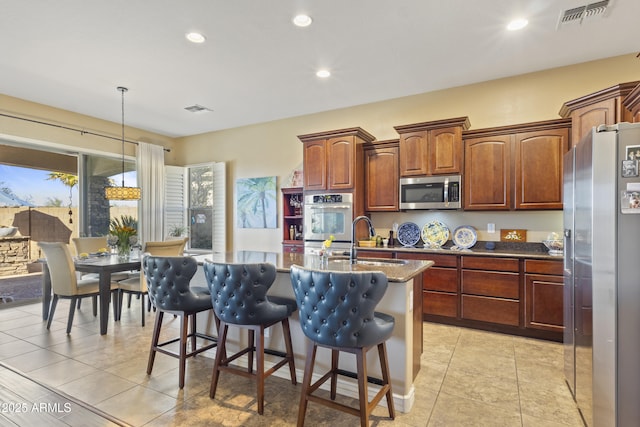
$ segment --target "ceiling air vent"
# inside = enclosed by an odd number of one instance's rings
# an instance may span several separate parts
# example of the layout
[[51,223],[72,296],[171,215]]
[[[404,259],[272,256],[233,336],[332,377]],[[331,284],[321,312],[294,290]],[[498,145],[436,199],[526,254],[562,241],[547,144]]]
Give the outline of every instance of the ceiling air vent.
[[201,113],[214,111],[206,107],[196,104],[195,104],[191,106],[185,107],[185,111],[186,110],[192,113]]
[[580,25],[595,18],[600,18],[604,17],[610,5],[610,0],[604,0],[566,10],[561,12],[557,28],[559,29],[567,26]]

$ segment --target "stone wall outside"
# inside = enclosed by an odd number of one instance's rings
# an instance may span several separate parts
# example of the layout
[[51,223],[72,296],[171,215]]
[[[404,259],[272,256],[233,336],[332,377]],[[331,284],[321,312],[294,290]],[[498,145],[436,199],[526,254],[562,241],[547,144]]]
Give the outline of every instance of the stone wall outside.
[[[31,262],[43,257],[37,243],[40,241],[58,241],[70,244],[73,237],[78,237],[78,211],[76,207],[71,208],[71,215],[72,223],[69,223],[69,207],[0,207],[0,225],[19,227],[15,237],[28,237],[24,243],[27,253],[26,257]],[[113,206],[107,209],[112,217],[119,217],[123,215],[130,215],[137,219],[137,207]]]
[[10,237],[0,237],[0,276],[5,276],[27,274],[28,272],[27,264],[29,263],[29,238],[17,236]]

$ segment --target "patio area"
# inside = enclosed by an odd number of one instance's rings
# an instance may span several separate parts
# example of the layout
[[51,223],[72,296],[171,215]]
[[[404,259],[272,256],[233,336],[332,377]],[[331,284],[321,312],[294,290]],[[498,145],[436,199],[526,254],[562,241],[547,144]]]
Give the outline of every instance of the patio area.
[[42,272],[21,275],[0,277],[0,310],[8,305],[22,304],[35,302],[41,299],[42,295]]

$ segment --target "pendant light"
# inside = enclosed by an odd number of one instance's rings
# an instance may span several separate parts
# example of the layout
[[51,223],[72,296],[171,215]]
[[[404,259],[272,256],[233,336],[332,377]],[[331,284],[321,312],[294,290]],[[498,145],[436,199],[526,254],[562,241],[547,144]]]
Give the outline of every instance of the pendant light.
[[138,187],[125,187],[124,180],[125,167],[124,150],[125,139],[124,136],[124,93],[129,90],[125,87],[117,87],[117,90],[121,92],[122,102],[122,187],[115,186],[105,187],[105,197],[109,200],[138,200],[141,196],[141,189]]

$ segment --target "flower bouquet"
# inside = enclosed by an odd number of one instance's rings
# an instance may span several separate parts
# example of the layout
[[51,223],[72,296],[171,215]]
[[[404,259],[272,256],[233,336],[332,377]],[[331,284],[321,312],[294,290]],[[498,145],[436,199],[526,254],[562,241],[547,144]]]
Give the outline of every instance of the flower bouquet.
[[114,236],[118,239],[116,244],[117,248],[118,256],[124,258],[128,257],[131,246],[137,244],[137,222],[133,217],[124,215],[119,218],[112,218],[110,221],[110,235]]
[[319,254],[323,262],[328,262],[329,250],[330,247],[332,243],[335,238],[333,235],[330,235],[329,238],[324,241],[323,242],[321,250],[320,249]]

